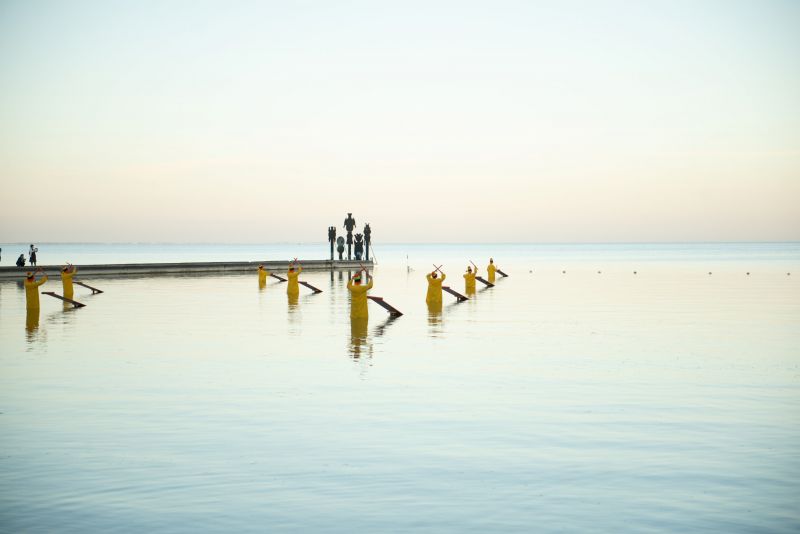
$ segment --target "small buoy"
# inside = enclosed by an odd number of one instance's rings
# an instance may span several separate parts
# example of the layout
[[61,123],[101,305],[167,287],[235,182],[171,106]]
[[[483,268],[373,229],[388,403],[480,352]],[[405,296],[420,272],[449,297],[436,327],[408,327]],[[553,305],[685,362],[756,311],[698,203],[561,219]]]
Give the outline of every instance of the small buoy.
[[708,275],[712,275],[712,272],[708,272]]
[[750,272],[748,272],[745,274],[749,276],[750,274]]
[[562,270],[562,274],[565,274],[567,272],[564,270]]
[[601,271],[597,271],[597,274],[601,274]]
[[530,270],[529,269],[529,273],[532,273],[534,271]]
[[637,271],[633,271],[633,274],[636,275],[637,273]]

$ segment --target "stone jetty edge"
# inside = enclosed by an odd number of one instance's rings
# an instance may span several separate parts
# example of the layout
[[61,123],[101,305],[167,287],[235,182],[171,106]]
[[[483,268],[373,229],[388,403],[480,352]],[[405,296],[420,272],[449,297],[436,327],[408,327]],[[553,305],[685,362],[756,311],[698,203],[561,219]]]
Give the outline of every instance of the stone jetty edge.
[[[123,275],[148,275],[171,274],[207,273],[237,273],[256,272],[258,265],[263,265],[266,270],[278,273],[285,272],[289,266],[289,261],[244,261],[240,262],[202,262],[156,263],[102,264],[75,264],[78,268],[77,278]],[[374,267],[373,261],[323,260],[298,260],[298,264],[302,266],[305,271],[333,271],[358,269],[362,265],[370,268]],[[25,267],[7,266],[0,267],[0,281],[19,280],[23,279],[26,272],[34,270],[32,266],[26,265]],[[40,265],[46,275],[51,277],[60,275],[61,265]]]

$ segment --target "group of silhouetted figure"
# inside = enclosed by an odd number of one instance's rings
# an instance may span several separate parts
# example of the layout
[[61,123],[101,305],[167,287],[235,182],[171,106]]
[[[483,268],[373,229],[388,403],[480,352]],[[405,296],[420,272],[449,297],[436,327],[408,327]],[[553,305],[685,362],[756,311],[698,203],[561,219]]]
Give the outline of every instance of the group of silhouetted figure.
[[[38,248],[33,245],[35,244],[30,244],[30,247],[28,251],[28,261],[31,266],[36,267],[37,263],[37,258]],[[16,267],[26,267],[26,262],[25,253],[21,253],[18,257],[15,263]],[[2,258],[2,248],[0,248],[0,261]]]

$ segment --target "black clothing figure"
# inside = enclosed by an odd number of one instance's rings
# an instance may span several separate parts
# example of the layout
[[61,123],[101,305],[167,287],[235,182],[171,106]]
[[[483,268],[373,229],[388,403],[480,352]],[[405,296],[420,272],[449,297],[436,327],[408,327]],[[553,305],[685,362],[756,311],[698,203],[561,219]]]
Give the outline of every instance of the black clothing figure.
[[37,260],[36,253],[38,252],[38,248],[34,247],[33,243],[30,245],[29,254],[29,261],[32,266],[36,266]]
[[337,243],[337,249],[339,257],[339,260],[343,260],[344,245],[344,241],[345,241],[343,237],[339,236],[336,241]]
[[371,240],[371,229],[369,223],[367,223],[364,228],[363,232],[365,244],[365,261],[369,261],[369,252]]
[[352,232],[356,225],[356,220],[352,217],[352,213],[348,213],[348,217],[344,221],[344,226],[347,231],[348,256],[348,260],[351,260],[352,258],[351,246],[353,242],[352,239]]
[[334,260],[334,244],[336,240],[336,229],[333,225],[328,228],[328,239],[330,243],[330,248],[331,260]]
[[362,259],[363,252],[364,248],[364,244],[362,240],[363,235],[359,233],[355,235],[355,259],[359,261]]
[[25,261],[24,254],[20,254],[16,262],[16,266],[20,267],[24,267],[25,265]]

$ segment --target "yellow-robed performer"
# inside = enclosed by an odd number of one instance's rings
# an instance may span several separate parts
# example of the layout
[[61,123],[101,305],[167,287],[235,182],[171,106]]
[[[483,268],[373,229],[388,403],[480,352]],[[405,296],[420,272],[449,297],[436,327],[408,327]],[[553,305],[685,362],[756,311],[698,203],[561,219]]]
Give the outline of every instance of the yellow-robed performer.
[[24,286],[26,294],[26,308],[29,310],[37,310],[40,308],[39,301],[39,286],[43,285],[49,279],[45,273],[39,280],[35,280],[35,273],[42,272],[42,268],[38,268],[33,272],[28,272],[26,279],[24,282]]
[[73,278],[77,272],[77,268],[71,264],[67,264],[61,271],[61,276],[63,291],[63,295],[65,298],[72,299],[74,295]]
[[496,273],[497,269],[495,265],[494,266],[493,258],[490,258],[489,264],[487,268],[488,278],[488,282],[490,283],[494,283],[495,281]]
[[467,267],[467,271],[463,276],[465,280],[465,292],[469,294],[476,292],[476,278],[478,270],[476,266],[474,272],[471,267]]
[[441,272],[441,278],[439,278],[437,272],[438,268],[425,276],[428,282],[428,288],[426,298],[426,302],[429,306],[440,307],[442,303],[442,285],[446,277],[445,273]]
[[298,280],[299,274],[303,271],[302,266],[298,266],[297,270],[295,270],[294,261],[290,266],[287,275],[288,282],[287,289],[287,294],[291,296],[295,296],[299,295],[299,285]]
[[368,304],[367,293],[373,286],[373,282],[372,277],[366,274],[368,281],[366,285],[361,285],[362,277],[361,272],[354,274],[352,279],[348,280],[347,287],[350,292],[351,298],[351,309],[350,313],[351,319],[368,319]]
[[258,268],[258,281],[259,287],[263,287],[267,284],[266,283],[267,278],[270,274],[264,267],[263,265],[259,265]]

